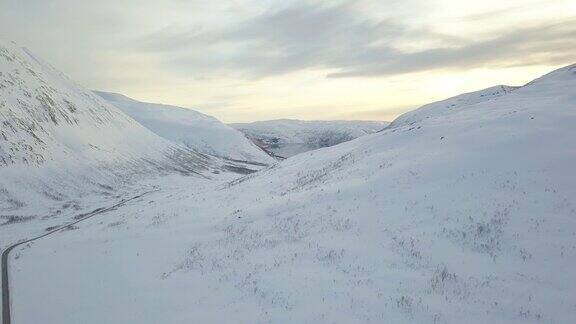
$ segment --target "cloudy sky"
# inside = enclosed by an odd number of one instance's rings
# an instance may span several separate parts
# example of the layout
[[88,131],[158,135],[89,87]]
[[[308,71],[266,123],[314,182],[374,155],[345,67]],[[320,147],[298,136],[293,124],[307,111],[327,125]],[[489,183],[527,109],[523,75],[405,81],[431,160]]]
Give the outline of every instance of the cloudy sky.
[[368,119],[391,120],[401,113],[428,102],[498,84],[520,85],[554,68],[576,62],[576,0],[493,0],[473,1],[449,0],[174,0],[0,0],[0,37],[27,47],[86,87],[122,93],[139,100],[191,107],[229,122],[284,118],[317,119]]

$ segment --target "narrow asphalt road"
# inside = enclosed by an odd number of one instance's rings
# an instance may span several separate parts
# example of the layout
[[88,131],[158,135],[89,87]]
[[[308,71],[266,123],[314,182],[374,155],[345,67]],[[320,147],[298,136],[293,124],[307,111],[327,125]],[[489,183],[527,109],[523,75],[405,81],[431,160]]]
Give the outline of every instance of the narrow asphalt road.
[[2,297],[2,324],[11,324],[9,278],[9,254],[12,250],[21,245],[32,242],[60,231],[99,214],[107,212],[123,205],[130,201],[137,199],[156,190],[152,190],[122,201],[112,206],[105,208],[98,208],[86,214],[77,215],[75,218],[76,220],[70,223],[63,225],[51,230],[48,232],[38,236],[13,244],[4,250],[1,256],[1,267]]

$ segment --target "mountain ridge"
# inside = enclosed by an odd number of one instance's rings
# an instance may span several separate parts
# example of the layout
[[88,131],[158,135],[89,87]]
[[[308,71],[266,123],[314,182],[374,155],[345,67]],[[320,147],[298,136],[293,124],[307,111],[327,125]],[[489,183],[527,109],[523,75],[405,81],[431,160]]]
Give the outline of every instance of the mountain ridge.
[[160,137],[153,133],[119,110],[91,92],[86,90],[59,71],[16,44],[2,41],[0,45],[0,153],[0,209],[9,210],[24,208],[28,204],[54,203],[95,192],[106,193],[145,177],[173,173],[193,175],[204,178],[226,170],[240,171],[243,166],[206,155]]
[[130,98],[122,94],[94,91],[98,95],[117,107],[125,113],[158,135],[167,139],[203,153],[217,156],[238,161],[242,160],[252,162],[267,164],[275,163],[276,161],[252,143],[240,132],[222,123],[216,118],[191,109],[170,105],[141,102]]

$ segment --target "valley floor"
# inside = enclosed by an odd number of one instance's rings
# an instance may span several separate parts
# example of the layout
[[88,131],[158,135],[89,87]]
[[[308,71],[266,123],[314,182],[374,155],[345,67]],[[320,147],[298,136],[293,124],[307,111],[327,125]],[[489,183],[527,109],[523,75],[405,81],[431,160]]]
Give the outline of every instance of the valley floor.
[[[85,221],[73,228],[12,251],[11,275],[13,323],[384,323],[566,323],[576,319],[575,288],[568,270],[576,253],[575,246],[562,246],[573,233],[556,232],[558,253],[549,268],[530,265],[538,257],[545,266],[546,253],[557,248],[552,246],[538,247],[522,240],[522,234],[517,234],[518,241],[512,245],[494,241],[507,239],[503,228],[516,207],[495,203],[484,210],[491,212],[486,223],[462,219],[443,223],[454,226],[442,234],[434,227],[441,215],[404,221],[383,217],[387,209],[376,201],[394,201],[392,197],[384,198],[374,191],[344,193],[326,188],[299,200],[299,192],[235,192],[236,185],[188,177],[170,176],[154,183],[160,189],[117,209]],[[433,199],[427,205],[413,201],[413,213],[424,209],[435,215]],[[545,236],[547,225],[534,218],[528,225]],[[375,224],[362,216],[380,214],[383,218]],[[485,236],[478,236],[478,226],[485,226]],[[468,242],[458,235],[477,236]]]

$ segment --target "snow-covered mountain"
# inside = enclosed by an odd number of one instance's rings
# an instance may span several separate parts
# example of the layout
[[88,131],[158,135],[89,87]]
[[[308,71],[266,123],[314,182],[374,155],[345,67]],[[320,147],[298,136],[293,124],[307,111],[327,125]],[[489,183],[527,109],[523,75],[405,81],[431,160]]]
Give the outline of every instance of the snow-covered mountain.
[[119,94],[95,91],[95,93],[103,98],[111,104],[119,108],[126,114],[158,135],[204,153],[231,159],[270,164],[276,162],[273,158],[249,140],[240,132],[212,117],[193,110],[180,107],[158,104],[140,102]]
[[1,42],[0,50],[0,210],[5,212],[24,208],[31,204],[40,206],[48,201],[58,202],[95,192],[112,194],[114,188],[128,181],[132,182],[141,177],[175,172],[200,175],[227,170],[223,162],[161,138],[91,92],[84,89],[46,63],[14,44]]
[[[576,264],[576,145],[576,64],[550,73],[521,88],[484,100],[455,105],[447,111],[444,104],[427,109],[424,118],[411,118],[409,123],[400,122],[425,110],[407,113],[385,130],[328,148],[299,154],[272,167],[223,185],[214,182],[191,186],[189,180],[159,179],[156,183],[162,190],[106,215],[29,248],[22,247],[13,263],[14,315],[23,323],[239,323],[576,323],[574,268]],[[57,293],[59,298],[44,298]]]
[[308,121],[285,119],[275,120],[261,121],[249,123],[235,123],[230,125],[242,132],[255,143],[259,146],[277,156],[286,158],[304,152],[324,147],[328,147],[379,131],[386,127],[390,123],[377,121]]
[[452,115],[459,110],[465,109],[469,106],[497,98],[507,94],[519,88],[517,87],[503,85],[499,85],[481,90],[463,94],[440,101],[425,105],[413,111],[404,114],[398,118],[393,122],[391,127],[395,127],[401,125],[407,125],[414,124],[425,119],[429,118]]

